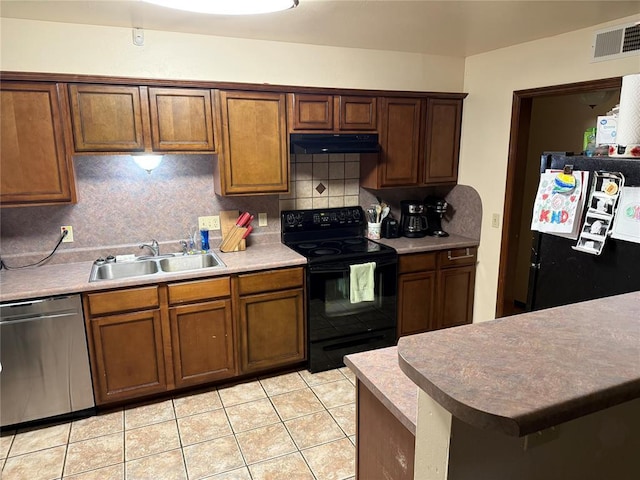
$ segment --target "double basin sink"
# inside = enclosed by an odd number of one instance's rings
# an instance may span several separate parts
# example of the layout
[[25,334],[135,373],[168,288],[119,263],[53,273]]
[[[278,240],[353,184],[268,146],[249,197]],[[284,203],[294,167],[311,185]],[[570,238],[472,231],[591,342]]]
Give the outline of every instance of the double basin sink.
[[167,273],[172,273],[213,268],[223,268],[227,266],[213,253],[207,253],[191,255],[180,254],[168,254],[155,257],[138,257],[138,259],[132,261],[97,264],[93,265],[89,281],[92,282],[106,280],[113,280]]

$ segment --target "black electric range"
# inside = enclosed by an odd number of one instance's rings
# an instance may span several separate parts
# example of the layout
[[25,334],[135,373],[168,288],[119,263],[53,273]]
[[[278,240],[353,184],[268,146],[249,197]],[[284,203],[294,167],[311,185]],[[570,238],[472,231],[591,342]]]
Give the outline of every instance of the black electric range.
[[[396,331],[397,253],[393,248],[365,238],[366,221],[364,212],[361,207],[336,208],[282,211],[281,216],[282,242],[289,247],[307,258],[307,324],[309,371],[316,372],[344,366],[343,356],[349,354],[393,345],[397,342]],[[371,300],[363,301],[353,295],[351,288],[351,266],[375,262],[373,277]]]

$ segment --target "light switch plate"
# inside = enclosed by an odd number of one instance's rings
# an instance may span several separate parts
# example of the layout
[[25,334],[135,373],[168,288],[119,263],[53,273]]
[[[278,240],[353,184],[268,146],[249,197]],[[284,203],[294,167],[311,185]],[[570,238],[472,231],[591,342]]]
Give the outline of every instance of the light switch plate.
[[261,212],[263,213],[258,213],[258,226],[262,227],[266,227],[268,225],[267,218],[267,213],[265,212]]
[[198,217],[198,226],[199,230],[220,230],[220,216],[204,216],[202,217]]

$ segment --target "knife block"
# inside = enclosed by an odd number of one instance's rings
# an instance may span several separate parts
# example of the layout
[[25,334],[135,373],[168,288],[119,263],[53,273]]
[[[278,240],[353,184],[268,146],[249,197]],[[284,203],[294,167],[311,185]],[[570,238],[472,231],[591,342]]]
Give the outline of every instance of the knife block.
[[[228,235],[231,231],[237,220],[240,215],[240,211],[220,211],[220,215],[222,242],[226,239]],[[233,251],[239,251],[246,250],[246,239],[242,239],[238,245]]]

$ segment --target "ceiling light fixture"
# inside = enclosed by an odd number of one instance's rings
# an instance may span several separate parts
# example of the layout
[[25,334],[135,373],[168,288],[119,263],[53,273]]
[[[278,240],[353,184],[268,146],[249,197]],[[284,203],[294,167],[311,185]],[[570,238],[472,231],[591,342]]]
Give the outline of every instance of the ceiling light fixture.
[[293,8],[298,5],[298,0],[144,0],[145,2],[176,9],[200,13],[224,15],[245,15],[269,13]]
[[140,167],[145,170],[150,174],[152,170],[158,167],[162,160],[162,155],[134,155],[132,157],[135,163]]

